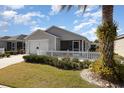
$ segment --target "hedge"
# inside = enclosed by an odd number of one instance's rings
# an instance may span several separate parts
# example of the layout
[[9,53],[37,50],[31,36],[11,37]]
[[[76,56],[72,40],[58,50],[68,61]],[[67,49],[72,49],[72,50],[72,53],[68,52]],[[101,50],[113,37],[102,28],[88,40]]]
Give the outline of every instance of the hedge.
[[10,57],[10,54],[0,54],[0,58],[9,57]]
[[77,59],[75,58],[71,60],[71,59],[67,57],[68,58],[63,58],[60,60],[59,61],[57,57],[50,56],[36,55],[25,55],[27,56],[23,56],[23,57],[25,61],[25,62],[34,63],[42,64],[46,64],[57,67],[62,69],[71,70],[78,70],[88,68],[91,63],[92,62],[88,61],[81,62]]

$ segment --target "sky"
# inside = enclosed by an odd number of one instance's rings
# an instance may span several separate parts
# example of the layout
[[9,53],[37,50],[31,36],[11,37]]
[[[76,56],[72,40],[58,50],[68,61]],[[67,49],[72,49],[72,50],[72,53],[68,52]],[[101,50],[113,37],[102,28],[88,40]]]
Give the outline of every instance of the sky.
[[[72,32],[82,35],[86,37],[91,41],[93,41],[96,39],[97,39],[95,32],[97,28],[97,26],[101,23],[102,13],[101,8],[98,6],[88,6],[88,7],[83,15],[82,12],[84,10],[80,10],[75,6],[69,11],[63,10],[65,11],[60,11],[61,6],[55,5],[54,6],[50,5],[19,5],[21,6],[14,5],[10,5],[12,6],[6,5],[7,6],[0,5],[0,36],[5,36],[7,35],[12,36],[21,34],[25,34],[29,35],[30,34],[38,29],[40,29],[45,30],[54,25]],[[124,6],[114,6],[114,20],[118,25],[118,35],[124,34],[124,14],[123,9],[124,11]]]

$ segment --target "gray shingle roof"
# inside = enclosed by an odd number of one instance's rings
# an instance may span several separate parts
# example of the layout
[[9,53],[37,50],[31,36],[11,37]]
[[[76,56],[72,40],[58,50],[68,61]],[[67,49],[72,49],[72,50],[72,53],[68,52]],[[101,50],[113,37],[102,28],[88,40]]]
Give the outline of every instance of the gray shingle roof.
[[81,35],[75,33],[61,28],[54,26],[51,27],[45,31],[58,37],[59,37],[64,40],[65,39],[66,39],[69,40],[67,39],[74,40],[80,40],[85,39],[89,41],[87,38]]
[[124,38],[124,34],[117,36],[116,40],[117,38],[117,40],[120,39]]
[[10,36],[5,36],[0,38],[2,40],[24,40],[24,39],[27,35],[20,34],[22,35]]
[[1,39],[7,39],[11,37],[9,36],[5,36],[1,37]]

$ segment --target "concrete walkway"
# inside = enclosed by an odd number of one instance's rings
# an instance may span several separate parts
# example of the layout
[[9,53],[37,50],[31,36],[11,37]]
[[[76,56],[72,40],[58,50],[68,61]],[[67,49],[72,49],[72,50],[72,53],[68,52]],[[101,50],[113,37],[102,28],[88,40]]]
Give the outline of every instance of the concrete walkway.
[[[13,55],[8,58],[0,58],[0,69],[2,69],[3,68],[14,64],[19,63],[24,61],[23,56],[25,55]],[[11,88],[3,85],[0,85],[0,88]]]
[[7,86],[1,85],[0,85],[0,88],[12,88]]
[[22,62],[24,61],[23,58],[24,55],[13,55],[8,58],[0,58],[0,69],[1,69],[10,65]]

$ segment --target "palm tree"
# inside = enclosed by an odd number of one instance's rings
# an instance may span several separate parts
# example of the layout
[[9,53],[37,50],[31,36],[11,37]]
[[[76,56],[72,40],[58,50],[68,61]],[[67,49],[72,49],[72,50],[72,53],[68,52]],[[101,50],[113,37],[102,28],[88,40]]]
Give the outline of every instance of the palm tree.
[[[112,68],[113,68],[114,64],[113,56],[114,54],[114,41],[116,36],[116,28],[117,28],[116,26],[114,27],[113,20],[113,5],[102,5],[102,24],[103,25],[99,26],[99,31],[100,29],[99,33],[102,33],[103,33],[101,37],[101,35],[102,34],[98,35],[100,46],[101,60],[103,61],[104,65],[109,67]],[[63,5],[62,7],[61,5],[61,10],[67,9],[68,10],[69,10],[74,6],[70,5]],[[78,7],[79,9],[83,9],[84,13],[87,8],[87,5],[79,5]],[[115,28],[114,29],[113,33],[115,33],[114,35],[108,31],[109,27],[113,27]],[[108,29],[104,29],[104,27],[105,23],[107,27],[108,25]],[[100,30],[104,30],[104,32],[102,31]],[[103,37],[105,38],[100,38]],[[110,39],[113,38],[114,38],[114,39]]]

